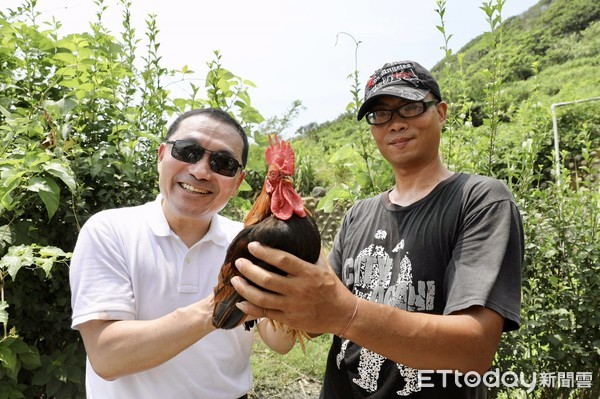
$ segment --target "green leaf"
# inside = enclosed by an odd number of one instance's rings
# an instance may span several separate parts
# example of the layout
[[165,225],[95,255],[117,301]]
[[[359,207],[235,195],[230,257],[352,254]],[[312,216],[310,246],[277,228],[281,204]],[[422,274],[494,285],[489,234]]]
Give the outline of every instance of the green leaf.
[[333,164],[352,159],[357,158],[358,154],[352,145],[353,144],[347,144],[343,146],[331,156],[329,162]]
[[39,353],[35,346],[30,347],[21,337],[10,337],[5,341],[13,353],[17,355],[18,361],[20,361],[22,367],[31,370],[40,367],[41,363]]
[[555,256],[557,252],[555,249],[551,248],[552,249],[547,250],[544,255],[547,258],[551,258]]
[[[72,40],[68,40],[67,38],[63,38],[63,39],[57,41],[55,45],[57,48],[62,49],[69,50],[69,52],[73,52],[77,51],[77,44]],[[66,52],[62,52],[60,53],[64,53]]]
[[327,213],[331,213],[334,208],[336,203],[350,198],[350,194],[346,186],[341,185],[337,185],[332,187],[323,198],[321,198],[317,206],[317,211],[321,210]]
[[0,323],[7,324],[8,320],[8,314],[7,309],[9,305],[6,301],[0,301]]
[[548,337],[550,342],[557,346],[563,341],[563,337],[561,335],[557,334],[553,334]]
[[22,344],[18,352],[19,358],[22,367],[27,370],[34,370],[42,365],[40,354],[35,346],[29,346],[20,338],[16,341]]
[[64,251],[60,248],[51,246],[47,246],[45,247],[41,247],[39,250],[40,256],[45,257],[51,257],[55,259],[61,257],[65,257],[70,256],[70,253],[68,253]]
[[19,359],[22,363],[22,367],[27,370],[33,370],[41,367],[41,361],[39,353],[30,349],[28,352],[19,355]]
[[9,249],[9,253],[4,256],[0,260],[0,268],[5,268],[13,280],[13,282],[17,273],[24,264],[22,261],[22,257],[11,255]]
[[71,88],[77,88],[80,84],[80,82],[78,78],[73,78],[75,79],[64,80],[60,81],[59,84],[64,87]]
[[185,109],[186,105],[188,104],[188,100],[180,98],[178,98],[173,100],[173,104],[178,108],[182,110]]
[[[8,246],[12,244],[14,239],[13,230],[12,230],[10,225],[4,225],[0,226],[0,252],[4,252],[2,249],[5,245]],[[1,207],[0,210],[1,212]]]
[[0,194],[5,195],[9,193],[21,184],[22,178],[25,173],[24,171],[18,171],[15,169],[2,170],[1,176],[3,181],[0,187]]
[[368,173],[364,172],[357,172],[355,176],[356,181],[359,185],[361,187],[365,187],[369,186],[372,182],[371,176]]
[[251,186],[247,183],[245,179],[244,179],[238,190],[244,192],[251,191],[253,190]]
[[95,87],[95,85],[91,82],[86,82],[81,84],[80,84],[78,88],[81,90],[88,91],[92,91]]
[[0,106],[0,112],[6,119],[10,119],[12,118],[12,114],[2,106]]
[[44,270],[46,277],[49,277],[51,274],[52,268],[54,264],[55,260],[52,258],[36,258],[36,266]]
[[75,179],[71,170],[68,166],[56,161],[51,161],[44,166],[44,170],[56,177],[62,180],[72,193],[76,193],[76,184]]
[[18,371],[17,368],[17,356],[7,344],[8,340],[4,341],[0,341],[0,364],[3,364],[8,371],[11,378],[16,379],[16,375]]
[[40,150],[36,151],[31,151],[26,154],[24,161],[26,168],[33,169],[39,165],[47,162],[51,159],[50,155]]
[[35,176],[30,179],[27,188],[30,191],[37,192],[39,196],[44,203],[48,214],[48,218],[52,219],[59,206],[60,188],[52,178]]
[[46,390],[48,395],[51,397],[55,396],[62,386],[64,384],[58,379],[53,379],[49,381],[49,382],[46,386]]
[[70,67],[71,66],[67,67],[60,68],[56,71],[56,75],[60,76],[69,77],[73,77],[77,75],[77,71],[76,68]]
[[50,373],[46,369],[42,368],[35,373],[32,379],[32,385],[37,386],[44,386],[49,383],[52,377]]
[[43,106],[50,111],[54,111],[54,113],[58,115],[63,114],[69,113],[71,111],[77,106],[77,102],[72,99],[73,98],[64,97],[57,101],[45,101]]
[[22,353],[27,350],[27,345],[23,343],[24,342],[17,337],[15,336],[11,336],[4,341],[4,342],[7,346],[11,348],[11,352],[12,350],[15,354],[19,354]]
[[67,64],[76,64],[77,62],[77,57],[70,53],[64,52],[62,53],[58,53],[53,56],[53,60],[54,59],[58,61],[61,61]]

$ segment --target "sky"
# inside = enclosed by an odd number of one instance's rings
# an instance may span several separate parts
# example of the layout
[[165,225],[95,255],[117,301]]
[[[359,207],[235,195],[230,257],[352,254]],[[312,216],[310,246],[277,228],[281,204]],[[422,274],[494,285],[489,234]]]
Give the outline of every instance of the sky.
[[[191,77],[196,85],[202,84],[208,70],[207,62],[214,60],[213,50],[220,50],[222,66],[243,79],[251,80],[257,86],[248,90],[253,104],[265,118],[283,115],[295,100],[301,100],[303,108],[286,132],[291,133],[312,122],[321,123],[333,120],[345,111],[347,104],[352,101],[350,74],[358,70],[362,89],[370,74],[387,62],[411,59],[430,69],[443,58],[443,35],[436,27],[440,22],[435,0],[381,0],[368,2],[364,0],[230,0],[212,1],[190,0],[131,0],[131,18],[142,50],[145,43],[146,22],[149,14],[156,14],[162,66],[171,69],[180,69],[186,65],[196,73]],[[447,0],[445,19],[446,34],[452,34],[449,46],[455,53],[471,40],[490,29],[480,0]],[[55,18],[62,23],[61,34],[89,32],[89,23],[96,20],[97,7],[93,0],[37,0],[37,9],[41,14],[41,21]],[[103,0],[108,9],[102,16],[107,28],[117,37],[121,31],[123,9],[118,0]],[[506,0],[502,13],[503,20],[522,13],[536,4],[538,0]],[[169,85],[174,97],[185,97],[189,90],[189,82],[179,82]],[[21,5],[23,0],[1,0],[3,10]]]

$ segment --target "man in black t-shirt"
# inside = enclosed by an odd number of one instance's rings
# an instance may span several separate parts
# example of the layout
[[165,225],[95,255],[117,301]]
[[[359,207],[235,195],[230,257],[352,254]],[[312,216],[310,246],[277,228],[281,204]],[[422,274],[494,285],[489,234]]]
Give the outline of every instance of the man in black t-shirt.
[[278,267],[288,274],[284,277],[269,273],[246,261],[237,262],[239,269],[245,276],[270,292],[251,287],[242,279],[235,279],[234,286],[247,301],[238,306],[248,314],[279,320],[290,326],[318,334],[326,332],[335,334],[328,358],[321,398],[486,398],[486,392],[482,377],[492,363],[502,332],[517,329],[520,323],[521,273],[524,245],[521,217],[511,194],[502,182],[487,177],[450,172],[442,163],[439,154],[441,129],[446,120],[447,104],[443,101],[438,84],[429,71],[414,61],[387,63],[370,77],[365,90],[365,100],[358,113],[359,120],[365,116],[380,153],[393,166],[395,186],[378,196],[357,202],[347,213],[329,256],[329,264],[322,258],[316,267],[283,252],[253,244],[248,247],[254,255]]

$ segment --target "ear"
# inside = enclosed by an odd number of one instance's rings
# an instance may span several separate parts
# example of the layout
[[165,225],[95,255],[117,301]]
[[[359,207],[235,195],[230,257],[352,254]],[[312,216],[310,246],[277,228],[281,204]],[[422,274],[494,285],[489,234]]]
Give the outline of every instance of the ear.
[[441,125],[445,124],[447,116],[447,110],[448,104],[444,101],[442,101],[437,104],[437,108],[438,116],[440,124]]
[[157,164],[158,171],[160,174],[162,165],[162,160],[164,156],[166,150],[166,146],[167,144],[163,142],[164,143],[161,143],[158,149]]
[[245,170],[242,170],[237,178],[237,181],[231,194],[231,196],[232,198],[236,196],[239,189],[239,188],[244,180],[246,174]]

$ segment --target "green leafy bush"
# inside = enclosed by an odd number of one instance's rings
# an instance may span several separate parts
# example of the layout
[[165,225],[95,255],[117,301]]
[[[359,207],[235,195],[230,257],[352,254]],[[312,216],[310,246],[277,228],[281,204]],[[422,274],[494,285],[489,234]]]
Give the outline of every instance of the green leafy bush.
[[[156,155],[170,115],[193,107],[216,106],[231,112],[245,125],[252,127],[264,119],[251,105],[247,90],[254,85],[222,67],[220,54],[216,51],[206,79],[206,98],[199,98],[200,88],[193,85],[191,98],[170,100],[163,82],[168,77],[191,72],[186,67],[179,71],[168,71],[160,65],[158,30],[153,16],[147,20],[147,52],[139,63],[134,54],[138,41],[130,24],[129,1],[123,1],[123,32],[120,41],[104,29],[102,21],[103,1],[97,0],[98,14],[88,33],[59,36],[60,22],[39,25],[35,1],[29,0],[17,9],[0,13],[0,222],[0,320],[4,330],[0,342],[0,398],[74,398],[84,396],[85,353],[79,334],[70,328],[71,307],[68,280],[68,263],[81,225],[93,214],[103,209],[141,204],[157,195]],[[237,217],[249,203],[239,197],[226,212]]]

